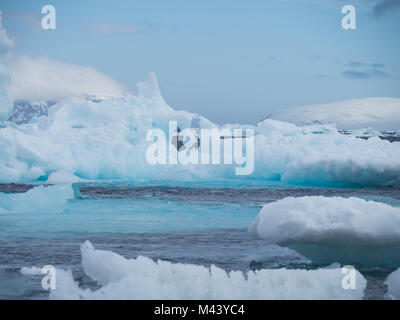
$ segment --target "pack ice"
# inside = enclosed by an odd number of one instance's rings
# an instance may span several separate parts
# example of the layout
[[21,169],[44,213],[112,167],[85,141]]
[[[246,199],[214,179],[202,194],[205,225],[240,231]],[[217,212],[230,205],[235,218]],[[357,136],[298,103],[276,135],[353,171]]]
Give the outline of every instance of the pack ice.
[[[127,259],[111,251],[95,250],[91,243],[87,241],[81,246],[82,262],[84,272],[101,286],[99,290],[82,289],[74,279],[70,270],[56,269],[56,275],[57,287],[50,292],[50,299],[202,299],[346,299],[362,299],[366,285],[366,280],[360,273],[356,271],[356,290],[343,290],[342,285],[343,275],[340,268],[336,268],[312,270],[293,270],[285,269],[250,271],[245,274],[239,271],[227,272],[213,265],[210,269],[199,265],[172,263],[164,261],[154,261],[148,258],[139,256],[135,259]],[[32,273],[29,269],[24,270],[24,274]]]

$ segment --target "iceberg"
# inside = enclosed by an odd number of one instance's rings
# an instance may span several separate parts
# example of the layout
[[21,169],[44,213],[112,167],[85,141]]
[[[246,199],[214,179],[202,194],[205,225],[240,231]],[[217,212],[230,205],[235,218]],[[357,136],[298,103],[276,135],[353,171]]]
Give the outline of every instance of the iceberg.
[[50,292],[50,299],[201,299],[328,299],[359,299],[363,297],[366,284],[366,279],[356,270],[356,290],[346,290],[342,288],[343,275],[340,268],[332,268],[313,270],[266,269],[244,274],[239,271],[227,272],[214,266],[209,268],[197,265],[166,262],[160,260],[156,262],[148,258],[140,256],[135,259],[127,259],[111,251],[95,250],[91,243],[87,241],[81,246],[82,262],[84,272],[101,286],[98,290],[82,289],[74,279],[71,270],[56,269],[56,289]]
[[266,120],[258,124],[257,130],[259,134],[256,138],[255,167],[254,175],[267,179],[274,179],[298,185],[343,186],[368,186],[372,185],[379,186],[398,184],[400,180],[400,157],[400,143],[384,141],[376,137],[366,140],[340,134],[333,125],[311,125],[303,127],[299,127],[293,124],[272,120]]
[[[146,151],[149,145],[145,138],[150,129],[158,128],[168,133],[169,120],[176,121],[181,128],[190,128],[195,118],[201,128],[218,128],[217,125],[198,115],[183,111],[177,111],[168,106],[161,96],[155,75],[151,73],[147,81],[138,84],[138,96],[128,94],[124,97],[92,101],[82,97],[72,97],[61,100],[48,109],[48,116],[35,117],[26,124],[5,123],[0,129],[0,182],[8,182],[44,180],[56,172],[67,172],[84,180],[126,180],[205,181],[238,178],[235,174],[235,165],[226,164],[214,165],[152,165],[146,161]],[[269,119],[251,127],[255,130],[254,171],[250,176],[241,179],[282,181],[297,185],[334,186],[386,186],[400,183],[400,143],[384,141],[376,137],[365,140],[341,134],[333,125],[312,125],[301,127],[288,123]],[[243,128],[249,126],[229,126]]]
[[65,209],[68,200],[74,198],[74,191],[70,185],[58,185],[56,186],[47,186],[49,187],[41,186],[35,187],[24,193],[0,193],[0,213],[37,213],[35,212],[56,213],[61,212]]
[[389,299],[398,300],[400,299],[400,269],[397,269],[397,270],[391,273],[385,281],[385,283],[388,287],[388,289],[387,293],[385,297]]
[[260,212],[256,219],[249,228],[249,232],[255,233],[269,244],[277,244],[294,250],[306,257],[316,264],[330,264],[334,262],[366,266],[380,266],[393,269],[400,267],[400,208],[373,201],[368,201],[354,197],[348,198],[334,197],[313,197],[287,198],[265,205]]
[[69,172],[64,171],[60,170],[52,173],[50,175],[46,181],[46,184],[65,184],[80,183],[89,182],[88,180],[82,179]]

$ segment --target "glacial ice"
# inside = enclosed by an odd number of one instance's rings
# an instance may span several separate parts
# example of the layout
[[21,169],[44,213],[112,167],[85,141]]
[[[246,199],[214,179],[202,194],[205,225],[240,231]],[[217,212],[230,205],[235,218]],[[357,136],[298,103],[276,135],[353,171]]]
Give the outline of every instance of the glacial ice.
[[72,187],[69,185],[58,185],[56,186],[37,186],[24,193],[0,193],[0,213],[37,213],[35,212],[56,213],[61,212],[65,209],[68,200],[74,198],[74,193]]
[[399,300],[400,298],[400,269],[397,269],[397,270],[391,273],[386,280],[385,283],[388,287],[388,292],[387,290],[386,298]]
[[111,251],[95,250],[90,242],[86,241],[81,247],[82,261],[84,272],[101,286],[99,290],[82,289],[74,279],[70,270],[56,269],[56,289],[50,292],[50,299],[345,299],[359,299],[363,297],[366,284],[366,279],[356,270],[356,290],[343,290],[342,285],[343,275],[340,268],[331,268],[314,270],[266,269],[244,274],[238,271],[227,272],[214,266],[209,268],[197,265],[188,264],[172,263],[160,260],[156,262],[148,258],[140,256],[135,259],[127,259]]
[[364,266],[383,266],[397,269],[400,265],[400,208],[373,201],[367,201],[359,198],[321,197],[302,197],[300,198],[287,198],[265,205],[260,212],[253,224],[249,227],[249,231],[255,233],[269,244],[276,244],[288,247],[298,252],[316,264],[330,264],[334,262],[345,264],[360,264]]
[[[138,84],[138,96],[130,95],[123,98],[112,98],[96,102],[80,97],[73,97],[60,101],[49,109],[48,117],[35,118],[27,124],[17,125],[7,122],[0,130],[0,182],[29,181],[46,178],[57,172],[65,172],[87,180],[116,180],[120,179],[182,181],[217,180],[235,178],[235,165],[151,165],[146,160],[146,150],[149,145],[145,138],[149,129],[158,128],[168,132],[169,120],[176,120],[181,128],[190,128],[192,120],[200,116],[183,111],[175,111],[165,103],[160,93],[155,75],[151,74],[147,82]],[[333,186],[366,185],[388,185],[400,183],[400,143],[391,143],[375,138],[365,140],[340,134],[333,125],[312,125],[304,127],[298,127],[293,124],[272,120],[266,120],[255,126],[255,168],[253,174],[243,179],[270,180],[282,181],[292,184]],[[212,128],[217,126],[201,116],[199,124],[203,128]]]
[[51,173],[50,175],[46,181],[46,184],[67,184],[88,182],[88,180],[82,179],[69,172],[68,172],[62,170]]
[[400,143],[391,143],[375,138],[365,140],[342,135],[333,127],[329,125],[312,125],[304,127],[298,127],[289,123],[284,123],[274,120],[266,120],[258,124],[258,135],[256,141],[257,147],[255,157],[255,176],[267,179],[276,179],[294,184],[325,185],[379,185],[398,184],[400,177]]

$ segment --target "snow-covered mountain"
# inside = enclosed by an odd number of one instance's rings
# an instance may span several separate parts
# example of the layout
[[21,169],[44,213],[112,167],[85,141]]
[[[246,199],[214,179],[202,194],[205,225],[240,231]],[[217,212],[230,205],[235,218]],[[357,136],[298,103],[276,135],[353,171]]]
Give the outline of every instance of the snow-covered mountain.
[[14,102],[14,106],[10,116],[8,120],[17,124],[21,124],[29,122],[34,116],[39,117],[48,115],[48,108],[55,104],[55,102],[37,102],[33,103],[26,101],[20,100]]
[[[48,112],[49,108],[56,104],[56,101],[48,101],[32,102],[25,100],[16,100],[8,120],[17,124],[22,124],[27,123],[34,117],[48,116]],[[75,96],[82,99],[96,103],[106,100],[110,100],[121,99],[121,97],[114,97],[101,95],[85,94],[77,95]]]
[[400,131],[400,99],[396,98],[365,98],[363,99],[349,100],[326,104],[296,107],[288,109],[271,114],[266,118],[295,123],[297,125],[319,124],[334,123],[338,129],[347,130],[351,130],[365,128],[371,128],[382,131]]

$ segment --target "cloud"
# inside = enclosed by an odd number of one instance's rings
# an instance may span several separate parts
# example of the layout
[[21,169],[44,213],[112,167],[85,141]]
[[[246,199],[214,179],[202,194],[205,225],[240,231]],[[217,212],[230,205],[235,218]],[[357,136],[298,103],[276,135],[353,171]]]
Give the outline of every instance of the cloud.
[[373,13],[377,16],[380,16],[386,12],[392,9],[394,9],[400,7],[400,0],[383,0],[376,4],[373,9]]
[[385,68],[385,65],[382,63],[376,63],[372,64],[373,69],[374,68],[378,68],[381,69]]
[[305,57],[310,60],[317,61],[321,61],[322,59],[320,55],[316,54],[306,54]]
[[348,63],[347,66],[352,67],[364,67],[366,64],[362,62],[358,61],[352,61]]
[[380,70],[376,69],[373,69],[369,71],[351,70],[347,70],[343,71],[342,75],[347,78],[352,79],[356,79],[367,80],[373,78],[389,78],[390,76],[389,74]]
[[91,24],[87,26],[88,30],[104,34],[123,34],[130,35],[137,34],[141,31],[140,30],[137,26],[126,24],[117,24],[102,23],[98,24]]
[[374,69],[384,69],[385,67],[386,66],[382,63],[377,63],[379,62],[373,63],[367,63],[360,61],[352,61],[347,64],[348,67],[359,68],[364,68],[371,67]]
[[124,95],[125,89],[119,82],[91,67],[83,66],[58,60],[51,60],[45,56],[34,59],[24,55],[22,56],[14,57],[9,62],[8,67],[11,78],[10,93],[15,100],[22,99],[32,101],[54,101],[72,95],[88,94],[93,95],[120,96]]
[[279,59],[273,56],[268,56],[270,57],[266,58],[265,62],[268,63],[275,64],[279,63]]

